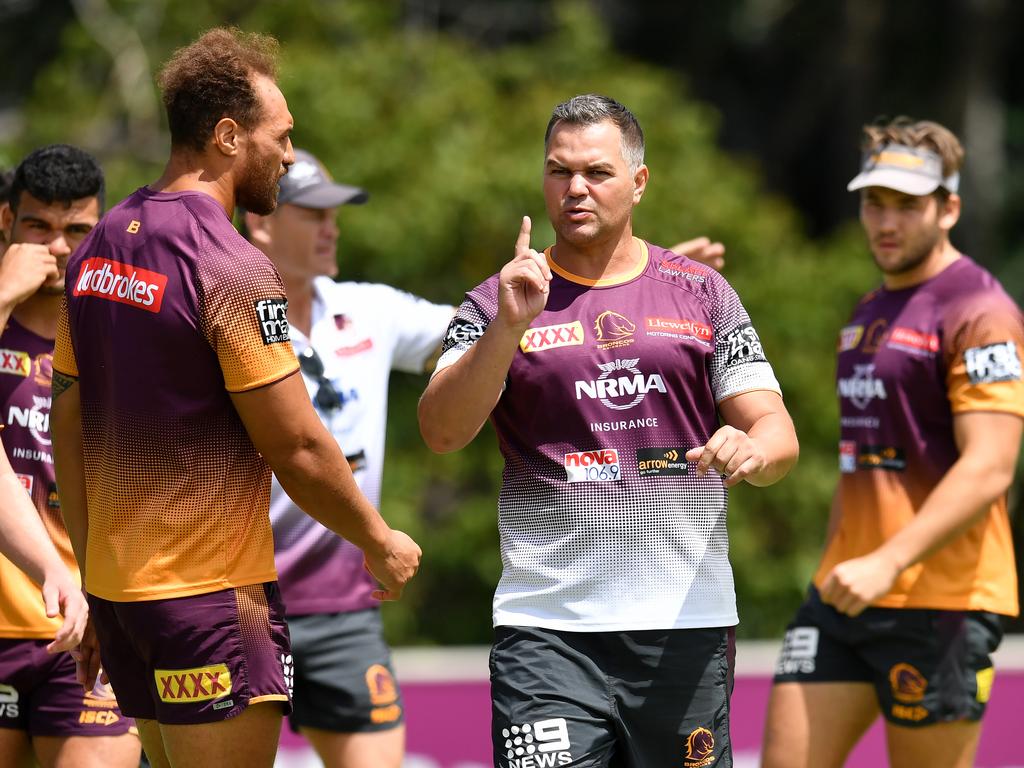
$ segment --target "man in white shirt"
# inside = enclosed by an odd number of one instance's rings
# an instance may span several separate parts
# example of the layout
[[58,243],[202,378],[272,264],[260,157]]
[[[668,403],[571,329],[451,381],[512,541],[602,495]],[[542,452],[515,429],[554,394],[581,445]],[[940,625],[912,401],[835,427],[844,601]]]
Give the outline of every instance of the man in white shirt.
[[[311,398],[321,419],[343,448],[360,489],[375,506],[380,504],[389,375],[391,371],[422,372],[433,361],[454,310],[450,306],[434,304],[386,285],[336,281],[337,212],[340,205],[365,203],[368,197],[364,190],[335,183],[323,166],[312,154],[296,149],[296,162],[281,180],[277,211],[268,216],[244,215],[248,236],[276,265],[286,289],[291,338]],[[290,724],[310,741],[328,768],[399,768],[404,750],[403,705],[381,629],[379,602],[370,596],[377,583],[364,569],[362,551],[307,516],[289,499],[275,479],[270,502],[279,582],[285,603],[294,659],[294,709]]]

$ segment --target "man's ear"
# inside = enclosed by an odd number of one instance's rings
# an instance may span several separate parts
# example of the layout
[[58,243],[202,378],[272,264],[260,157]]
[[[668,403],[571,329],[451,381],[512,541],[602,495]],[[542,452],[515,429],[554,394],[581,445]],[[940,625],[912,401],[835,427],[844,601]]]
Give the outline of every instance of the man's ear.
[[240,141],[243,132],[240,126],[231,118],[225,117],[220,119],[215,126],[213,132],[213,143],[217,150],[227,156],[235,156],[238,154]]
[[958,221],[961,213],[961,208],[962,202],[960,196],[955,193],[951,193],[945,201],[939,208],[938,222],[940,229],[947,232],[953,228]]

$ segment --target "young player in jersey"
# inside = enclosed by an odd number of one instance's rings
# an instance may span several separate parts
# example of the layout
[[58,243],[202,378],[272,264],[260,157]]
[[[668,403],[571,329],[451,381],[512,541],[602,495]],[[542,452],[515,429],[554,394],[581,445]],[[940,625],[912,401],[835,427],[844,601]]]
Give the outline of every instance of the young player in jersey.
[[1021,313],[993,276],[955,248],[949,239],[962,207],[957,191],[963,150],[955,135],[937,123],[904,119],[866,127],[864,168],[847,188],[860,191],[860,217],[883,284],[862,298],[838,338],[837,388],[840,406],[839,481],[832,504],[825,552],[806,599],[789,628],[777,667],[766,729],[765,766],[790,768],[839,766],[880,711],[885,719],[890,761],[895,768],[971,766],[994,673],[990,655],[1001,639],[999,614],[1017,615],[1018,601],[1013,549],[1005,495],[1012,479],[1020,442],[1024,400],[1020,356],[1024,335]]
[[[289,136],[293,122],[275,79],[276,40],[219,28],[175,53],[159,75],[173,143],[164,176],[111,209],[69,262],[67,287],[54,359],[53,434],[65,517],[75,549],[86,564],[84,580],[106,670],[126,713],[137,717],[147,754],[154,767],[205,765],[246,768],[273,765],[282,714],[290,708],[291,657],[274,565],[268,508],[271,468],[300,507],[362,548],[368,567],[382,585],[375,593],[380,599],[396,599],[418,566],[420,549],[403,533],[390,529],[357,489],[344,456],[311,407],[289,339],[284,288],[271,262],[230,226],[235,204],[265,215],[275,207],[278,182],[294,159]],[[89,656],[83,659],[83,676],[94,674]]]
[[[61,500],[56,486],[48,421],[51,396],[51,363],[68,258],[99,220],[103,202],[103,175],[94,159],[82,150],[65,145],[51,145],[32,152],[17,166],[2,221],[8,247],[0,262],[0,410],[4,423],[3,440],[11,466],[68,570],[78,570],[61,516]],[[49,655],[55,637],[61,632],[61,619],[39,599],[40,585],[12,562],[0,556],[0,765],[20,765],[32,751],[43,766],[67,765],[124,767],[137,765],[140,747],[129,720],[123,716],[107,685],[91,686],[86,696],[76,678],[75,662],[68,653]]]
[[[244,218],[250,241],[266,254],[279,270],[289,302],[290,335],[309,395],[321,420],[344,450],[358,486],[376,507],[380,502],[389,378],[392,370],[420,373],[436,356],[454,308],[431,303],[385,285],[332,281],[337,272],[338,206],[366,202],[367,194],[361,189],[335,183],[319,161],[307,151],[295,150],[295,163],[281,180],[277,209],[267,217],[248,212]],[[272,484],[270,507],[279,582],[287,612],[295,674],[291,725],[303,733],[329,768],[400,768],[405,732],[401,697],[382,630],[379,602],[371,596],[376,584],[363,567],[363,554],[353,545],[302,512],[276,481]]]
[[75,649],[82,640],[89,611],[80,587],[54,546],[35,508],[26,493],[23,480],[12,470],[0,441],[0,555],[7,558],[39,585],[45,614],[49,619],[63,615],[63,622],[51,643],[46,646],[47,652],[54,653]]
[[490,417],[506,463],[498,505],[503,572],[494,600],[495,641],[491,655],[494,763],[504,768],[538,764],[596,766],[732,765],[728,718],[736,609],[726,530],[727,488],[745,480],[758,486],[775,483],[797,459],[797,438],[756,332],[735,292],[717,272],[633,236],[631,216],[649,181],[640,126],[627,108],[607,97],[585,94],[557,106],[547,127],[543,181],[547,211],[555,232],[555,245],[541,253],[530,247],[530,220],[524,217],[513,258],[500,272],[469,292],[448,332],[441,359],[420,403],[420,429],[432,450],[451,451],[467,445]]

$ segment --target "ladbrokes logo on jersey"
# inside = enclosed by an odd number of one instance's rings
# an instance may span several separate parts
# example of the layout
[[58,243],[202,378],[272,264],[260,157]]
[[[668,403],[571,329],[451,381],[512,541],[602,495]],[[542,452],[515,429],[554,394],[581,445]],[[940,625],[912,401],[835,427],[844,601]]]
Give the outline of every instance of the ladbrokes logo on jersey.
[[635,359],[618,359],[611,362],[598,364],[601,373],[596,380],[575,382],[576,400],[586,398],[599,400],[606,407],[616,410],[628,410],[642,402],[649,392],[656,391],[667,394],[667,388],[661,375],[657,374],[644,375],[638,368],[639,358]]
[[839,379],[837,383],[837,390],[840,397],[847,399],[858,409],[863,410],[875,399],[886,400],[887,395],[883,380],[874,376],[874,364],[854,365],[854,376]]
[[501,732],[504,742],[506,762],[502,764],[502,768],[550,768],[557,766],[570,765],[573,761],[566,718],[552,718],[544,720],[503,728]]
[[126,304],[154,313],[159,313],[168,278],[163,274],[135,267],[124,263],[97,257],[83,260],[78,279],[73,290],[73,296],[93,296]]
[[525,332],[520,342],[520,348],[525,353],[531,353],[549,349],[582,345],[584,341],[584,333],[582,324],[579,320],[569,323],[531,328]]
[[192,703],[213,700],[229,695],[232,690],[232,679],[226,664],[221,663],[198,668],[178,670],[154,669],[154,676],[159,697],[164,703]]

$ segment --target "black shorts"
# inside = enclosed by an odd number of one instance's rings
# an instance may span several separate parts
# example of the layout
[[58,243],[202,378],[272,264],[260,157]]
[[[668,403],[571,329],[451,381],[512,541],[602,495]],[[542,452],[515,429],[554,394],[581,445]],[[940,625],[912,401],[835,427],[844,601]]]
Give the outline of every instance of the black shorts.
[[893,724],[912,727],[957,720],[981,720],[995,675],[990,655],[998,646],[1003,635],[999,615],[987,612],[915,609],[869,608],[857,617],[849,617],[823,602],[814,586],[788,628],[774,675],[774,682],[864,682],[874,685],[883,716]]
[[375,732],[397,728],[403,721],[403,704],[392,666],[390,649],[384,640],[379,609],[372,608],[362,611],[287,617],[291,640],[294,666],[293,705],[290,724],[293,731],[305,727],[340,733]]
[[637,768],[675,768],[732,767],[732,754],[729,735],[729,698],[733,685],[734,633],[732,628],[627,631],[617,632],[566,632],[527,627],[497,627],[490,659],[494,764],[499,768],[558,766]]

